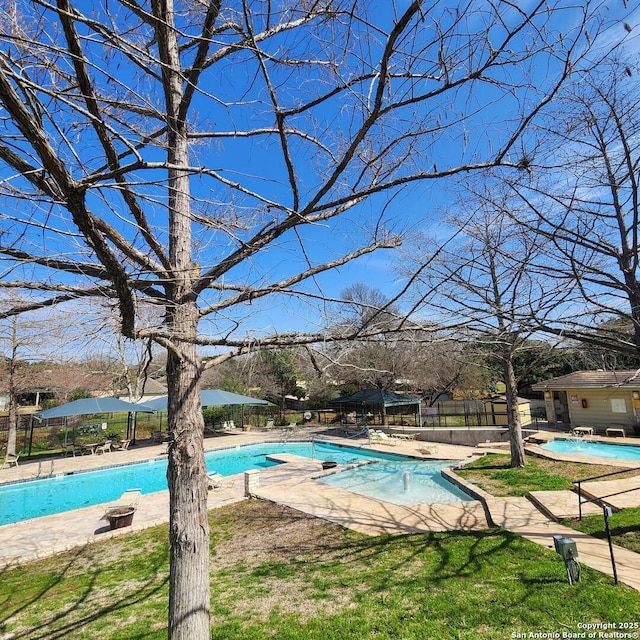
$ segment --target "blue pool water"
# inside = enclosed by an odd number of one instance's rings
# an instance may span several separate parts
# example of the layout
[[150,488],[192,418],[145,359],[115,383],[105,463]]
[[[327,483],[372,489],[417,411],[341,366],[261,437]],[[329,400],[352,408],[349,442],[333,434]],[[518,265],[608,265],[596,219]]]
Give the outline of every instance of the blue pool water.
[[[0,525],[6,524],[117,500],[127,489],[138,488],[145,494],[166,490],[167,459],[153,461],[124,465],[96,471],[84,472],[0,486]],[[205,456],[208,472],[217,472],[225,476],[243,472],[247,470],[265,468],[277,464],[266,459],[269,454],[288,453],[323,460],[334,460],[342,465],[365,459],[400,460],[401,456],[322,443],[266,443],[208,452]]]
[[575,438],[577,439],[555,439],[543,445],[542,448],[553,452],[597,457],[621,460],[637,461],[640,462],[640,447],[627,445],[620,445],[596,442]]
[[452,461],[422,462],[405,462],[388,461],[364,465],[323,477],[319,480],[324,483],[351,491],[358,494],[383,500],[398,505],[405,505],[423,503],[443,503],[469,501],[474,499],[441,475],[441,469],[452,465]]

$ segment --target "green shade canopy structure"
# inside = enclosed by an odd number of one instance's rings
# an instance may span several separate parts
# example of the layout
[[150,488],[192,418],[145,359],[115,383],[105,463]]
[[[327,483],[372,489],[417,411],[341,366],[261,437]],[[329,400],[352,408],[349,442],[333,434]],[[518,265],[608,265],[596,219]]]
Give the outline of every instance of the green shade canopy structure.
[[[420,410],[421,400],[418,398],[381,389],[365,389],[333,400],[330,404],[342,411],[352,411],[364,415],[369,413],[381,415],[384,422],[387,413],[394,414],[398,412],[397,408],[406,407],[413,407],[412,413],[416,414],[416,424],[421,424]],[[391,411],[387,412],[387,408],[391,408]]]
[[355,406],[368,405],[399,406],[420,404],[420,399],[406,395],[382,389],[366,389],[336,399],[330,404],[344,406],[351,405]]
[[[203,407],[212,406],[237,405],[269,405],[268,401],[234,393],[218,389],[206,389],[201,391],[201,403]],[[166,395],[147,402],[142,405],[154,411],[163,411],[167,410],[168,404],[168,398]]]
[[76,400],[66,404],[39,412],[34,415],[39,419],[47,419],[81,415],[88,415],[98,413],[139,412],[145,412],[150,413],[155,410],[149,407],[145,404],[137,404],[131,403],[112,397],[105,398],[88,398]]

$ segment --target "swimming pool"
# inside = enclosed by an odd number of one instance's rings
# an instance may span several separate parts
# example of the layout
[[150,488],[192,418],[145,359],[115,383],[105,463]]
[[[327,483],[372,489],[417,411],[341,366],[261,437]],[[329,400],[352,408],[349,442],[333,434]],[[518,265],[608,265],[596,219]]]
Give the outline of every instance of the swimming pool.
[[[167,459],[163,458],[146,462],[122,465],[95,471],[80,472],[0,486],[0,525],[21,521],[117,500],[126,489],[139,488],[144,495],[167,489],[166,471]],[[247,470],[266,468],[279,464],[267,459],[270,454],[287,453],[323,460],[333,460],[341,464],[347,464],[366,459],[391,460],[402,460],[402,456],[318,442],[312,443],[269,443],[241,446],[205,453],[207,468],[210,473],[217,472],[225,476],[241,473]]]
[[542,448],[553,452],[622,460],[626,460],[640,462],[640,447],[631,445],[619,445],[600,442],[588,441],[581,438],[569,439],[561,439],[557,438],[543,445]]
[[375,498],[398,505],[405,505],[423,503],[445,503],[475,500],[441,475],[442,469],[452,466],[453,461],[406,462],[400,461],[382,461],[372,464],[364,465],[319,478],[320,482],[348,490],[366,496]]

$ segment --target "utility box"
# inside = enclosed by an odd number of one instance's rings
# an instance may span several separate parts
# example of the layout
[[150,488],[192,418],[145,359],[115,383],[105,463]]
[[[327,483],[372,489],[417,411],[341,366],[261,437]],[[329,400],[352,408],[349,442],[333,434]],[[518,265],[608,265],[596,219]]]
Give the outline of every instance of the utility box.
[[564,560],[577,558],[578,556],[577,547],[575,541],[571,538],[560,535],[553,535],[555,550]]

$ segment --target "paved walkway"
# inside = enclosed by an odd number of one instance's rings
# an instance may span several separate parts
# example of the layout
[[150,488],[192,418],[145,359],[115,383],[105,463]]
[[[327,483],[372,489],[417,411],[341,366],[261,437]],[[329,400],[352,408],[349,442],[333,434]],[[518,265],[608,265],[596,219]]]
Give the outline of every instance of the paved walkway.
[[[572,538],[576,543],[579,562],[608,575],[613,576],[613,570],[608,542],[560,525],[537,510],[527,498],[491,498],[487,502],[493,524],[524,537],[542,546],[554,549],[553,536],[558,535]],[[640,555],[618,546],[614,545],[614,552],[618,581],[640,591]]]
[[[331,521],[368,535],[433,531],[486,529],[490,525],[502,527],[553,550],[553,535],[570,536],[577,542],[580,563],[612,575],[608,544],[557,524],[553,519],[554,513],[571,513],[570,500],[577,506],[576,496],[541,496],[547,516],[525,498],[494,498],[471,487],[484,499],[457,504],[398,506],[358,495],[317,482],[314,478],[323,473],[319,462],[293,457],[280,466],[262,470],[255,495]],[[123,535],[168,521],[168,491],[142,496],[131,527],[111,531],[103,519],[104,504],[93,507],[0,527],[0,568],[17,565],[35,559],[66,551],[100,540]],[[62,473],[76,469],[127,463],[160,457],[164,454],[165,445],[138,447],[129,451],[54,460],[54,473]],[[480,452],[477,448],[409,441],[396,442],[394,447],[379,445],[371,449],[437,459],[466,460]],[[640,591],[640,556],[616,546],[614,551],[620,581]],[[209,508],[244,499],[244,477],[240,475],[225,481],[221,489],[209,492]],[[240,433],[206,440],[206,447],[210,449],[282,438],[282,434],[275,434],[270,438],[264,434]],[[48,474],[50,464],[25,463],[16,468],[2,470],[2,481]],[[334,438],[338,443],[363,445],[365,440],[353,441]]]

